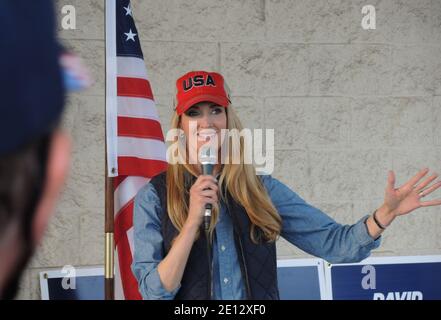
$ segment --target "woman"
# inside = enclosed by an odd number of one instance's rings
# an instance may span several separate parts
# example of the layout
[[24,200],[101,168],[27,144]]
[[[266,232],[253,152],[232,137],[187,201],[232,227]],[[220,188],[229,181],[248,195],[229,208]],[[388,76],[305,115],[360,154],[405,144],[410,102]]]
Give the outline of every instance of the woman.
[[[281,236],[304,251],[333,263],[346,262],[358,262],[369,256],[371,251],[380,245],[380,234],[398,216],[406,214],[422,206],[441,205],[441,200],[422,202],[421,198],[440,187],[441,181],[428,186],[436,178],[436,174],[420,182],[429,169],[422,170],[400,188],[394,188],[394,172],[389,173],[384,203],[372,215],[366,216],[353,225],[340,225],[320,210],[308,204],[287,186],[270,176],[257,176],[253,166],[243,162],[244,140],[240,141],[240,164],[232,164],[232,153],[226,154],[221,150],[226,144],[231,152],[231,146],[221,133],[226,129],[242,129],[240,122],[234,112],[223,77],[218,73],[199,71],[187,73],[176,81],[177,90],[172,128],[181,129],[177,151],[171,155],[179,158],[182,163],[169,164],[167,172],[154,177],[137,195],[134,208],[135,248],[132,270],[138,281],[141,294],[146,299],[278,299],[275,239]],[[207,143],[216,148],[219,161],[214,167],[213,176],[202,174],[201,165],[196,156]],[[206,205],[213,204],[211,222],[205,236],[201,227]],[[197,143],[191,143],[192,139],[197,139]]]

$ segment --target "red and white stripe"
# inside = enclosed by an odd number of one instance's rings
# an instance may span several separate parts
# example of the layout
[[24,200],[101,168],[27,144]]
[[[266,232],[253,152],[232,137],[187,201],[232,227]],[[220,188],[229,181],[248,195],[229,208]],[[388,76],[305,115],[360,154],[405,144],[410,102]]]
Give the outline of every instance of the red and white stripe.
[[139,190],[153,177],[166,169],[166,150],[163,135],[150,84],[143,59],[128,57],[117,57],[117,98],[116,102],[117,118],[117,155],[118,175],[114,180],[115,244],[116,251],[115,260],[115,299],[140,299],[137,282],[132,273],[131,268],[133,253],[133,214],[134,198]]

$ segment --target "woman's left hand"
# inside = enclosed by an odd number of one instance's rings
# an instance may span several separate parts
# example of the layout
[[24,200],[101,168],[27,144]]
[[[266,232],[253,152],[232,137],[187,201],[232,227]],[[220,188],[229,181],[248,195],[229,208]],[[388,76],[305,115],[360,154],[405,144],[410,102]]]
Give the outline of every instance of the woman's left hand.
[[430,183],[438,177],[438,175],[434,174],[423,181],[419,182],[429,171],[427,167],[419,172],[407,182],[398,188],[394,188],[395,182],[395,176],[393,171],[389,171],[388,178],[388,183],[385,194],[384,205],[394,217],[407,214],[420,207],[434,206],[441,205],[441,199],[426,201],[422,201],[422,198],[433,192],[435,190],[441,187],[441,180],[429,186]]

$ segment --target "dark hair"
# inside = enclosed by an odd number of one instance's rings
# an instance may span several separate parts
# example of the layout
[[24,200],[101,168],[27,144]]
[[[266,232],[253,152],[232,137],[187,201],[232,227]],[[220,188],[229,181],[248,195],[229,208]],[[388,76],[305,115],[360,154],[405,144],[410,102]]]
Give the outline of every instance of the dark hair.
[[31,227],[35,212],[36,206],[41,195],[45,179],[49,145],[52,134],[37,139],[11,154],[0,156],[0,243],[2,240],[1,236],[12,222],[18,222],[21,227],[22,238],[26,241],[31,241]]

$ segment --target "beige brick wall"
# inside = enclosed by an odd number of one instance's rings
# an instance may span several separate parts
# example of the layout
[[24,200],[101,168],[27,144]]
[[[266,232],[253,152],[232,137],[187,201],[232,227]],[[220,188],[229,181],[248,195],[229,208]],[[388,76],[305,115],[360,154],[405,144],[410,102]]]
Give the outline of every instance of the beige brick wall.
[[[169,128],[174,81],[180,75],[192,69],[208,69],[222,72],[233,91],[233,102],[245,125],[252,128],[275,128],[275,176],[287,184],[308,202],[318,207],[343,223],[352,223],[372,211],[382,203],[388,168],[396,171],[398,184],[402,183],[424,165],[441,173],[441,130],[437,130],[441,120],[441,2],[437,0],[315,0],[204,0],[193,1],[167,0],[131,0],[148,70],[164,130]],[[58,30],[64,43],[85,58],[96,82],[86,93],[70,95],[64,123],[67,130],[72,134],[74,143],[71,174],[54,217],[42,245],[23,278],[19,299],[40,299],[38,271],[65,265],[84,266],[103,264],[104,195],[104,48],[104,0],[57,0],[58,12],[64,4],[74,5],[77,12],[77,31]],[[383,244],[373,255],[402,255],[441,254],[441,208],[425,208],[397,220],[384,235]],[[377,8],[377,29],[366,31],[361,28],[361,7],[368,3]],[[281,239],[277,245],[280,258],[308,257],[302,252]]]

